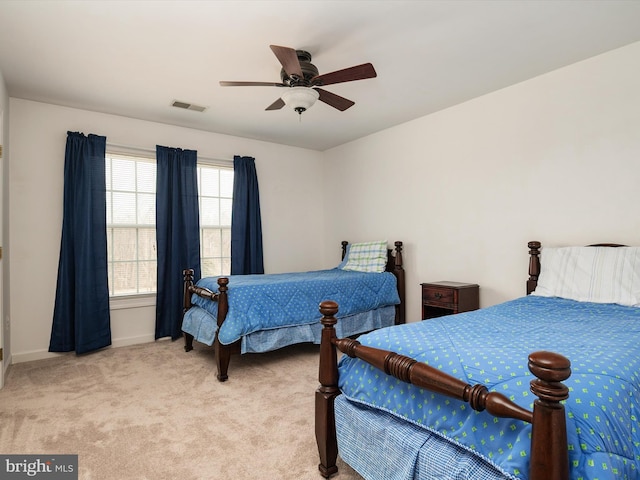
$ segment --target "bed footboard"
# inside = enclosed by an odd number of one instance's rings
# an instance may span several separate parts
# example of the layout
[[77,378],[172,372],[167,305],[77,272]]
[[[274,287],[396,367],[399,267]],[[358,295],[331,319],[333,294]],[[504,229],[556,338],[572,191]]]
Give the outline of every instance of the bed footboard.
[[[205,288],[199,287],[194,284],[194,272],[191,268],[183,271],[184,280],[183,315],[192,307],[191,298],[193,294],[218,303],[217,318],[217,323],[218,329],[222,326],[228,311],[228,298],[227,293],[229,280],[226,276],[218,278],[218,292],[213,292]],[[231,354],[238,350],[238,345],[234,344],[230,345],[221,345],[216,335],[214,345],[217,368],[217,377],[219,381],[224,381],[228,379],[227,375]],[[185,351],[188,352],[193,349],[193,336],[185,333]]]
[[408,357],[391,352],[361,345],[358,341],[350,339],[337,339],[334,326],[337,321],[335,317],[339,307],[334,301],[324,301],[320,306],[323,327],[320,351],[319,387],[316,391],[315,404],[315,428],[320,460],[319,469],[325,479],[337,472],[336,462],[338,451],[335,424],[334,400],[340,393],[338,386],[337,349],[351,357],[356,357],[405,382],[467,402],[473,408],[479,411],[486,410],[494,416],[518,419],[532,424],[530,480],[569,480],[569,468],[565,413],[564,407],[560,402],[568,397],[568,388],[561,382],[570,376],[570,362],[566,357],[550,352],[535,352],[529,355],[529,368],[536,378],[531,381],[531,390],[537,397],[532,412],[517,405],[500,393],[488,391],[486,387],[480,384],[470,385],[425,364]]

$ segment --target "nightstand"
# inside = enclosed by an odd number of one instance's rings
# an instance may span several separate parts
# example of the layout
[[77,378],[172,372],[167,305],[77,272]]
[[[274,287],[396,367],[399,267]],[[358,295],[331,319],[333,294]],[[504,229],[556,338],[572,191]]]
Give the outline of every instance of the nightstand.
[[422,283],[422,319],[436,318],[441,316],[475,310],[479,308],[479,285],[448,281],[440,281],[431,283]]

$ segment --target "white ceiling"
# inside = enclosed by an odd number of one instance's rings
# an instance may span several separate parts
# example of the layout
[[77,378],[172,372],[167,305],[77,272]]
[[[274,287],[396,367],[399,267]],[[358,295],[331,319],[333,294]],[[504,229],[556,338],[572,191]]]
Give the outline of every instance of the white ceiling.
[[[624,45],[640,40],[640,0],[501,0],[391,1],[377,0],[219,1],[124,1],[0,0],[0,68],[10,96],[312,149],[323,150],[448,107]],[[343,113],[319,101],[300,117],[287,107],[277,111],[264,111],[283,91],[274,87],[220,87],[219,80],[280,82],[280,65],[268,46],[272,44],[310,51],[321,74],[368,62],[375,66],[377,78],[333,85],[324,88],[356,103]],[[175,100],[207,106],[205,113],[178,109],[169,105]]]

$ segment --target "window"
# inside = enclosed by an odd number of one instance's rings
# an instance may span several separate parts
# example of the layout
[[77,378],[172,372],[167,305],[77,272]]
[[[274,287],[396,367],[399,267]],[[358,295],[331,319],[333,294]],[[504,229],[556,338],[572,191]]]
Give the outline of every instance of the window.
[[200,228],[201,262],[202,276],[217,276],[230,274],[231,240],[231,214],[234,172],[232,168],[226,168],[203,164],[198,164],[198,186],[200,213]]
[[[107,232],[108,266],[110,296],[122,296],[151,294],[157,292],[157,255],[155,221],[156,165],[155,158],[106,153]],[[230,271],[231,233],[231,213],[233,186],[233,168],[199,163],[197,168],[200,214],[200,235],[202,276],[228,275]]]
[[117,155],[106,153],[107,235],[109,288],[111,296],[143,294],[156,292],[157,276],[157,257],[155,219],[156,164],[155,159]]

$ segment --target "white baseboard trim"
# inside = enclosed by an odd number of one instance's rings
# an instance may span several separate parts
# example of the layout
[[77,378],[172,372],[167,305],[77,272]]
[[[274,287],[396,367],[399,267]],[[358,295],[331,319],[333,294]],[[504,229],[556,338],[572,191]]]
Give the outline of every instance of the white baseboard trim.
[[112,347],[114,348],[133,345],[154,342],[155,340],[154,334],[146,334],[138,336],[116,339],[112,341]]
[[[11,363],[14,364],[32,361],[59,357],[63,355],[75,355],[75,352],[67,352],[61,353],[49,352],[46,350],[35,351],[20,353],[14,353],[11,359]],[[155,339],[153,334],[117,339],[112,339],[112,344],[109,348],[115,348],[139,344],[154,342]]]
[[2,376],[0,378],[0,388],[1,390],[4,386],[4,382],[5,382],[9,372],[11,364],[12,358],[11,354],[8,357],[3,359],[3,360],[0,364],[1,368],[3,368]]

